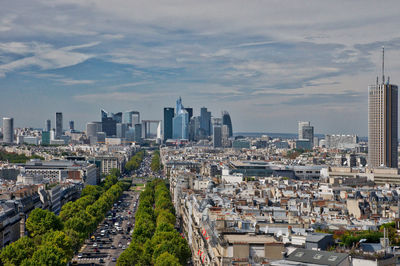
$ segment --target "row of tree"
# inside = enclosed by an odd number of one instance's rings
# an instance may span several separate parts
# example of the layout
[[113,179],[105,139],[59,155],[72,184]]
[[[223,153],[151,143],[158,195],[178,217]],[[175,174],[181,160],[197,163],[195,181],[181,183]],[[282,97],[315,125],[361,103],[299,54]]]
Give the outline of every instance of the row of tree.
[[0,153],[0,161],[7,161],[10,163],[24,163],[29,160],[32,159],[39,159],[44,160],[44,158],[40,156],[34,154],[31,156],[27,156],[24,154],[20,154],[7,152],[3,150],[1,150]]
[[128,248],[118,257],[117,265],[125,266],[130,265],[145,265],[168,266],[186,265],[191,256],[191,251],[186,240],[175,230],[174,225],[176,220],[174,207],[172,203],[169,191],[166,186],[165,182],[159,179],[157,179],[147,184],[145,190],[141,193],[139,206],[135,216],[135,228],[132,235],[132,241]]
[[59,217],[52,212],[38,208],[33,210],[30,214],[26,222],[26,228],[29,236],[25,236],[5,247],[0,254],[0,259],[4,265],[65,265],[72,259],[74,252],[77,252],[85,240],[96,228],[99,222],[103,220],[108,210],[110,210],[113,204],[121,196],[122,192],[130,187],[130,183],[123,181],[118,181],[118,177],[113,175],[120,173],[114,170],[106,179],[101,186],[97,186],[87,185],[82,191],[81,197],[74,202],[68,202],[62,207]]
[[126,171],[130,172],[139,168],[144,157],[145,153],[142,149],[141,151],[138,152],[133,156],[131,158],[125,165],[125,169]]
[[158,150],[154,152],[152,157],[152,161],[150,167],[151,165],[151,170],[155,172],[159,172],[161,169],[160,155],[159,150]]

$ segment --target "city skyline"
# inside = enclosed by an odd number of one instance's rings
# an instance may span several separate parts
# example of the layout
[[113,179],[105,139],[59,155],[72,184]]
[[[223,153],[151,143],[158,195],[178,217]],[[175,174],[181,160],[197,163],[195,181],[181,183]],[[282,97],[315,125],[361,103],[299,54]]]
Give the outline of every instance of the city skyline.
[[242,4],[238,1],[201,2],[189,1],[185,2],[173,1],[167,4],[154,2],[142,3],[120,1],[111,7],[105,0],[92,5],[75,1],[6,1],[0,13],[0,85],[2,92],[0,103],[0,117],[14,117],[15,127],[29,126],[42,128],[45,120],[53,117],[55,112],[62,112],[66,121],[75,120],[75,128],[83,130],[86,122],[98,121],[98,109],[115,110],[139,110],[145,115],[144,119],[162,119],[164,109],[180,95],[197,112],[204,105],[215,113],[229,109],[236,132],[297,132],[297,121],[311,121],[318,133],[367,135],[368,129],[368,85],[373,83],[380,67],[380,47],[385,44],[388,60],[387,73],[397,85],[400,71],[400,46],[396,44],[400,37],[396,30],[399,20],[396,13],[400,4],[395,1],[385,2],[384,10],[377,1],[364,1],[361,13],[359,3],[323,3],[313,0],[309,4],[267,1]]

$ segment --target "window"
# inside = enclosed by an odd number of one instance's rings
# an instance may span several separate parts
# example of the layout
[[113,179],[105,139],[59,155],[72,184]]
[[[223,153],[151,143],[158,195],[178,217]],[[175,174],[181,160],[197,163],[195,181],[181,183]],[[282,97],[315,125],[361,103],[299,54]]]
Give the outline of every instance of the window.
[[312,259],[319,260],[324,256],[321,254],[316,254],[312,257],[314,258]]
[[295,257],[302,257],[304,254],[304,252],[297,252],[295,255]]
[[335,260],[339,257],[335,256],[331,256],[327,259],[330,261],[337,261]]

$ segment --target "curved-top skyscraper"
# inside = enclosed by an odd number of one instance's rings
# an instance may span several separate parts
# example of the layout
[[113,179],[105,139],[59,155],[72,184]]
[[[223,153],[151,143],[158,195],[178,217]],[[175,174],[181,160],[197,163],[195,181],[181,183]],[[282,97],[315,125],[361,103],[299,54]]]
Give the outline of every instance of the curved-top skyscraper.
[[228,112],[227,111],[223,111],[222,114],[222,123],[223,125],[227,125],[229,134],[229,137],[232,137],[233,136],[233,132],[231,118]]

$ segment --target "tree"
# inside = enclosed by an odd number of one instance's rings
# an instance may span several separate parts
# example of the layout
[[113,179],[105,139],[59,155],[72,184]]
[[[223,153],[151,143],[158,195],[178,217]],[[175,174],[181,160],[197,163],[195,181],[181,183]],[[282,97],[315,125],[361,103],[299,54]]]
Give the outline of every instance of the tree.
[[30,236],[34,237],[38,235],[42,235],[47,232],[51,230],[62,230],[63,226],[61,219],[52,212],[38,208],[35,208],[30,214],[26,222],[26,226],[28,233],[29,231]]
[[179,263],[179,259],[172,255],[167,252],[164,252],[158,257],[154,265],[157,266],[178,266],[182,265]]
[[158,215],[157,218],[157,223],[156,221],[157,227],[160,224],[165,223],[169,223],[173,225],[175,224],[176,220],[176,219],[175,215],[166,210],[161,210]]
[[57,247],[45,245],[40,247],[37,251],[35,251],[32,257],[29,262],[30,265],[66,265],[68,261],[68,259],[66,255],[63,251],[63,250]]
[[4,265],[21,265],[22,261],[27,258],[30,258],[33,254],[35,250],[34,244],[32,239],[26,236],[25,236],[7,246],[3,248],[0,254],[0,258]]
[[82,189],[81,196],[82,197],[89,195],[93,196],[96,199],[98,199],[101,195],[103,193],[103,189],[99,186],[95,185],[86,185],[85,188]]
[[63,232],[61,231],[50,231],[43,236],[42,241],[42,245],[45,246],[54,246],[60,248],[65,254],[67,258],[71,259],[73,255],[74,250],[73,249],[73,243],[71,238]]

